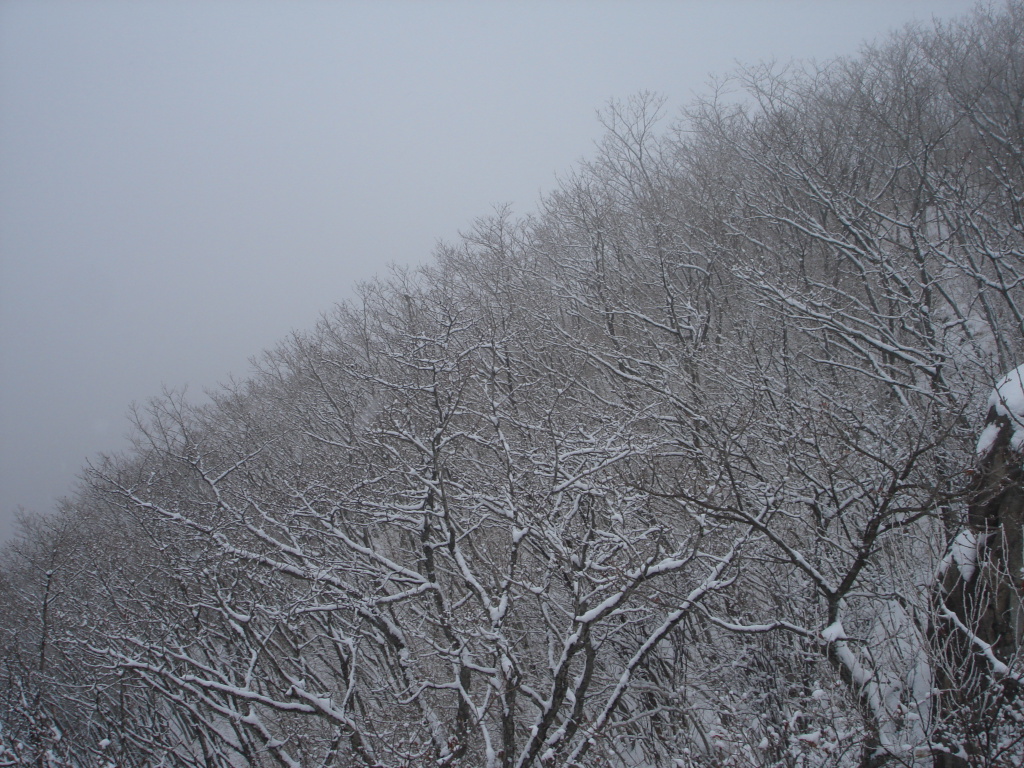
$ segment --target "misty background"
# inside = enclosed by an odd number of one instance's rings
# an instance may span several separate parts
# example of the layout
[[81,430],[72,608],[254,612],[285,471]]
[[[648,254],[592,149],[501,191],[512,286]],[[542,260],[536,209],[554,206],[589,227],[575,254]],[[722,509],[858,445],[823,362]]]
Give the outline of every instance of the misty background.
[[709,76],[762,60],[824,59],[847,54],[907,23],[963,14],[974,5],[966,0],[641,2],[38,2],[0,1],[0,541],[12,535],[16,510],[46,512],[74,488],[75,477],[89,457],[127,447],[128,407],[170,388],[188,387],[195,398],[230,376],[245,378],[251,358],[297,329],[311,328],[319,315],[389,264],[412,265],[426,261],[438,240],[449,240],[500,204],[526,214],[577,160],[589,155],[602,130],[595,113],[609,100],[652,89],[666,96],[669,117],[707,87]]

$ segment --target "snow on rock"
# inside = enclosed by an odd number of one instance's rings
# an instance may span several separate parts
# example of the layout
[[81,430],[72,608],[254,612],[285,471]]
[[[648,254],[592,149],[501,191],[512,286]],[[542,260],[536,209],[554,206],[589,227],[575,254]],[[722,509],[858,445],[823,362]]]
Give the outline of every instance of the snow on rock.
[[1005,375],[996,385],[988,401],[990,422],[980,435],[977,447],[977,454],[983,458],[990,452],[1000,432],[1001,425],[993,420],[998,417],[1004,417],[1010,424],[1010,448],[1015,451],[1024,450],[1024,364]]
[[972,530],[964,530],[956,537],[951,546],[952,557],[964,581],[970,582],[976,570],[978,537]]
[[993,422],[986,426],[979,437],[976,450],[979,457],[984,458],[991,450],[1001,430],[1000,423]]

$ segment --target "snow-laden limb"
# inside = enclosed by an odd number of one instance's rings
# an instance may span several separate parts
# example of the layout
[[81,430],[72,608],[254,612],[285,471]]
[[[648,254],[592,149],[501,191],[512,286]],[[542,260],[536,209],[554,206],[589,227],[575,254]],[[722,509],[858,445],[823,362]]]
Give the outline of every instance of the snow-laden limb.
[[1012,671],[1008,665],[996,657],[991,644],[978,637],[955,613],[942,605],[939,610],[941,616],[951,622],[983,656],[997,679],[1008,678],[1018,683],[1024,682],[1024,675]]
[[741,624],[725,621],[718,617],[708,614],[705,619],[718,626],[731,632],[741,633],[758,634],[783,630],[810,639],[815,638],[815,632],[787,621],[777,621],[759,624]]
[[[717,558],[715,563],[701,583],[688,594],[677,607],[666,615],[660,626],[650,633],[625,665],[615,686],[600,710],[585,730],[583,736],[564,762],[568,766],[581,766],[580,761],[592,745],[592,737],[601,732],[610,717],[621,704],[622,698],[630,686],[631,678],[636,668],[684,617],[692,611],[709,593],[730,585],[732,580],[723,580],[723,576],[741,552],[748,536],[744,536],[736,542],[724,556]],[[549,742],[549,748],[557,746],[557,739]]]

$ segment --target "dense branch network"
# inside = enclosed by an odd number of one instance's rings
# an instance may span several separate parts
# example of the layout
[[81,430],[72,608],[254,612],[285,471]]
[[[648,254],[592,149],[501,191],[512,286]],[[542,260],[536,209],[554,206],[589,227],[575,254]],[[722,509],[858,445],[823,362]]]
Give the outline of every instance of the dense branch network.
[[[934,30],[909,29],[853,58],[802,71],[749,68],[665,129],[664,101],[647,93],[607,107],[598,156],[572,171],[529,219],[498,210],[420,269],[379,278],[313,328],[264,355],[253,377],[198,407],[171,393],[136,413],[134,449],[89,466],[84,487],[58,514],[32,521],[1,557],[0,590],[0,765],[240,766],[737,767],[1014,766],[1024,759],[1021,465],[1024,396],[1004,374],[1024,360],[1024,4],[1013,2]],[[980,409],[995,385],[986,427]]]

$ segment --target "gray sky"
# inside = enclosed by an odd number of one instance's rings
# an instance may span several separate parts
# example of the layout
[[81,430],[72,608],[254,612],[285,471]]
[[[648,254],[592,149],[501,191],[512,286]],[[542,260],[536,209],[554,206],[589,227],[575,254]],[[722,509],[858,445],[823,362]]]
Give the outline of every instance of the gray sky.
[[87,458],[124,447],[128,407],[173,386],[198,392],[248,371],[248,360],[316,317],[390,262],[413,264],[429,258],[432,247],[504,202],[525,213],[578,158],[590,155],[601,130],[594,113],[608,101],[645,89],[663,93],[673,112],[703,90],[709,76],[766,59],[823,59],[856,52],[861,43],[915,20],[961,15],[974,4],[965,0],[598,2],[58,2],[0,0],[0,540],[10,535],[16,507],[45,512],[72,487]]

